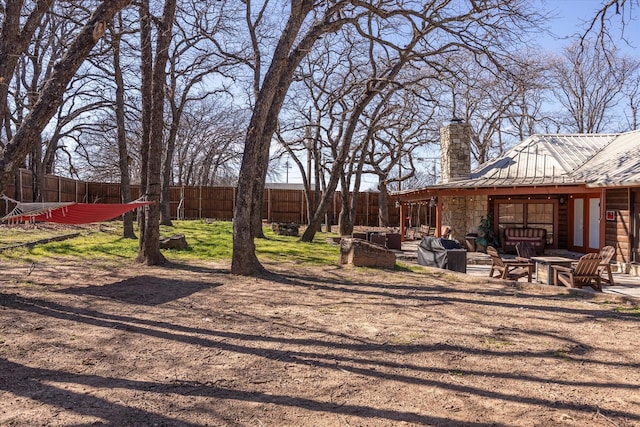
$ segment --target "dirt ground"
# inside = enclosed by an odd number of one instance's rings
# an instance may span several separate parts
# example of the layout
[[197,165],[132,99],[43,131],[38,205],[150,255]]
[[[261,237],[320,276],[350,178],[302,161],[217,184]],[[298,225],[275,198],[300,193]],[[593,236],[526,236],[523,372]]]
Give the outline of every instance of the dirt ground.
[[226,264],[177,265],[161,268],[124,264],[59,261],[29,265],[0,264],[0,426],[385,426],[408,425],[461,426],[640,426],[640,311],[624,302],[599,300],[536,287],[516,289],[510,284],[435,270],[421,272],[266,264],[273,274],[266,278],[232,277]]

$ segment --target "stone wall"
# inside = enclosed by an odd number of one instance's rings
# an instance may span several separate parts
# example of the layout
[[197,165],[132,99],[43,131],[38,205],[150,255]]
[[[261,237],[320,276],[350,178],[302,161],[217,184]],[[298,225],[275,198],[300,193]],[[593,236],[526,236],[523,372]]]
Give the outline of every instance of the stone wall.
[[470,152],[471,128],[468,124],[458,120],[453,120],[440,129],[441,143],[441,171],[442,183],[446,183],[470,178]]
[[477,233],[481,218],[487,215],[488,203],[488,197],[484,196],[462,197],[442,196],[442,225],[448,225],[452,227],[452,231],[451,238],[464,244],[464,236],[469,233]]

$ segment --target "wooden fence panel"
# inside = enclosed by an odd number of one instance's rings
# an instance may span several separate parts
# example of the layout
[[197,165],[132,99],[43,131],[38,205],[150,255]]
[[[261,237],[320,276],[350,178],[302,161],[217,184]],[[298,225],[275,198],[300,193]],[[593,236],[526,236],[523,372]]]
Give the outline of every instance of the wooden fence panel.
[[200,187],[202,191],[202,215],[198,218],[209,218],[219,220],[230,220],[233,218],[233,214],[235,199],[235,188],[231,187]]
[[115,183],[104,183],[88,182],[88,203],[121,203],[121,199],[120,190],[119,184]]
[[69,178],[59,177],[53,177],[57,179],[58,183],[59,192],[58,197],[58,201],[63,202],[77,202],[77,191],[78,181]]
[[202,218],[202,202],[201,198],[202,196],[202,192],[201,187],[187,186],[189,187],[182,187],[182,191],[183,201],[181,210],[182,214],[185,219],[198,219]]
[[[232,187],[175,186],[170,188],[170,210],[172,218],[177,218],[179,207],[185,219],[197,219],[208,218],[220,220],[232,220],[236,193],[236,189]],[[73,201],[89,203],[121,203],[120,188],[119,183],[104,183],[77,181],[72,179],[48,175],[45,178],[45,201],[51,202],[66,201]],[[289,222],[306,225],[308,218],[306,196],[303,190],[280,189],[265,189],[263,208],[263,218],[271,222]],[[376,192],[364,192],[359,194],[359,202],[357,208],[355,225],[378,226],[378,197]],[[22,201],[32,201],[32,176],[29,170],[22,169],[17,182],[19,190],[15,190],[15,185],[7,186],[3,193],[10,197]],[[340,207],[340,193],[336,191],[327,211],[330,220],[333,225],[337,224]],[[398,210],[390,205],[389,212],[391,224],[398,223]],[[140,197],[140,187],[132,184],[131,189],[133,201]],[[0,212],[4,215],[13,207],[0,204]]]
[[308,223],[306,209],[306,198],[304,192],[300,190],[278,189],[266,189],[263,206],[263,218],[270,222],[293,223],[301,224]]
[[33,201],[33,178],[29,170],[22,170],[20,174],[19,183],[18,182],[19,190],[19,194],[16,195],[16,200],[31,202]]

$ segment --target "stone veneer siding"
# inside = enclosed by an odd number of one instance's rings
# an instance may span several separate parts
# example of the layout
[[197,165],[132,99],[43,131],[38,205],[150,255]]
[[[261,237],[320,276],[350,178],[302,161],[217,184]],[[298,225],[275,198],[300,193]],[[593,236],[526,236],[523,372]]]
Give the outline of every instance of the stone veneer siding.
[[443,226],[448,225],[452,227],[452,233],[451,238],[463,244],[465,235],[469,233],[477,233],[481,218],[487,215],[488,205],[488,196],[471,196],[465,197],[455,196],[442,196],[443,213],[442,222]]
[[467,123],[454,121],[444,126],[440,129],[441,141],[441,179],[443,183],[470,178],[470,152],[471,128]]

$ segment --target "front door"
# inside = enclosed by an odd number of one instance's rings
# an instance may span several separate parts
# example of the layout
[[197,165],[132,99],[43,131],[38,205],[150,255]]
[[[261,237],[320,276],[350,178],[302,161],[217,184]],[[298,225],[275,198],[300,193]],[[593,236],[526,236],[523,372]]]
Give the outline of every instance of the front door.
[[580,252],[597,252],[600,247],[600,198],[596,196],[583,195],[585,196],[574,196],[571,205],[570,216],[572,220],[569,247],[570,250]]

